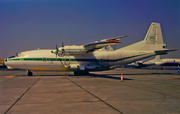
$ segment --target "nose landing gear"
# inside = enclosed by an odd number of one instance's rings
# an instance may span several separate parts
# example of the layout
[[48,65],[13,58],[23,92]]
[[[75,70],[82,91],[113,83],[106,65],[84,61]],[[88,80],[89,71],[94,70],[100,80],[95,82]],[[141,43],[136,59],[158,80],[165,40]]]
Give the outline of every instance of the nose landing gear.
[[29,70],[27,70],[27,75],[29,76],[33,76],[33,73]]

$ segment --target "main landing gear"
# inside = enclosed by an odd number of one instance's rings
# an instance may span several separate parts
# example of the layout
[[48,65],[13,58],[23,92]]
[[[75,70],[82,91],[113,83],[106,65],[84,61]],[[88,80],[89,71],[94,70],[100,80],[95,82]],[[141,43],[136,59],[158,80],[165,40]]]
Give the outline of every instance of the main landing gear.
[[33,76],[33,73],[29,70],[27,70],[27,75],[29,76]]
[[74,71],[74,75],[77,75],[75,76],[80,75],[89,75],[89,71],[84,70],[82,71]]

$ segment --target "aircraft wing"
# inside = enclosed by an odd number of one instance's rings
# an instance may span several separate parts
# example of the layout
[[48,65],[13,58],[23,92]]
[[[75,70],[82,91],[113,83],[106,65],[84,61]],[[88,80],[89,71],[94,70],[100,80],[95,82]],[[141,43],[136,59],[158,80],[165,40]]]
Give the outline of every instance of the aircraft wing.
[[121,43],[121,42],[114,40],[108,40],[110,41],[98,42],[92,43],[84,45],[85,49],[94,49],[92,48],[99,49],[109,45],[115,45]]
[[107,39],[104,39],[99,42],[95,41],[97,42],[87,44],[85,45],[75,46],[77,45],[63,46],[59,48],[56,47],[56,50],[52,50],[51,53],[60,55],[77,55],[84,54],[89,52],[93,52],[94,51],[110,45],[115,45],[120,43],[122,42],[117,41],[121,38],[123,38],[127,36],[122,36],[120,37],[111,38]]
[[155,63],[145,62],[137,62],[129,64],[128,63],[127,67],[135,67],[138,68],[151,66],[156,64]]
[[123,38],[127,36],[121,36],[119,37],[112,38],[106,39],[104,39],[99,42],[92,43],[84,45],[83,45],[86,50],[89,50],[86,52],[90,52],[100,49],[109,45],[116,45],[122,42],[117,41],[121,39],[119,38]]
[[138,63],[138,67],[136,68],[140,67],[139,68],[141,67],[145,67],[155,65],[155,63],[150,63],[146,62],[144,63]]
[[169,52],[173,51],[177,51],[179,49],[171,49],[169,50],[161,50],[153,51],[157,54],[155,55],[160,55],[167,54]]
[[111,38],[105,39],[100,40],[102,41],[106,41],[113,40],[117,40],[115,41],[122,39],[120,38],[128,37],[126,36],[120,36],[118,37]]

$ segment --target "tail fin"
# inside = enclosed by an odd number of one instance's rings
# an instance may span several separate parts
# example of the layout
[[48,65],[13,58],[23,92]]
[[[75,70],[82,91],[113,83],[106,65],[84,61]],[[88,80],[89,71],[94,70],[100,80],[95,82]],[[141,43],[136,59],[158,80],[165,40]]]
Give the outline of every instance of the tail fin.
[[156,58],[147,62],[152,62],[152,63],[156,62],[160,62],[160,55],[156,55],[155,57]]
[[148,31],[144,40],[146,41],[146,44],[164,44],[161,30],[161,27],[159,23],[152,22],[150,27]]
[[166,44],[164,44],[164,43],[161,30],[160,23],[158,23],[152,22],[146,35],[144,40],[141,41],[125,47],[123,48],[121,48],[121,50],[132,51],[149,51],[162,50],[166,49]]

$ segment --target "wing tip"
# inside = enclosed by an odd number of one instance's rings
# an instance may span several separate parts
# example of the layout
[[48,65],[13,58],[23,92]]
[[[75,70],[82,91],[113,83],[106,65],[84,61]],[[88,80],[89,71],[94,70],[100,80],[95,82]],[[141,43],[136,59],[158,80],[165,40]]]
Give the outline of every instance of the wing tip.
[[174,51],[178,51],[178,49],[171,49]]
[[108,42],[113,43],[122,43],[116,40],[108,40]]

